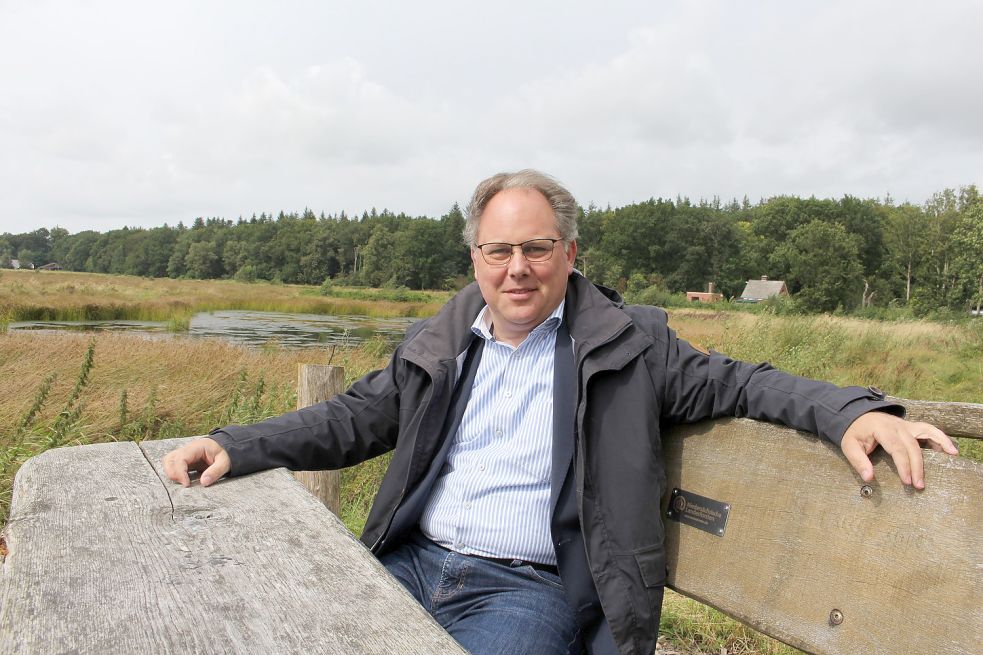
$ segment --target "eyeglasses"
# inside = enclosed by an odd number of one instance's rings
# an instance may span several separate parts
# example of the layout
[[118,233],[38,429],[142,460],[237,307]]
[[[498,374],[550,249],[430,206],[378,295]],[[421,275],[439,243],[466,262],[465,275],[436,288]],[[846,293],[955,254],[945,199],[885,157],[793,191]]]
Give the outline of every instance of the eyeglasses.
[[520,248],[524,257],[528,262],[535,263],[548,261],[552,256],[557,242],[563,241],[563,239],[551,238],[538,238],[525,241],[517,244],[496,242],[492,242],[476,245],[486,263],[492,266],[505,266],[511,261],[516,246]]

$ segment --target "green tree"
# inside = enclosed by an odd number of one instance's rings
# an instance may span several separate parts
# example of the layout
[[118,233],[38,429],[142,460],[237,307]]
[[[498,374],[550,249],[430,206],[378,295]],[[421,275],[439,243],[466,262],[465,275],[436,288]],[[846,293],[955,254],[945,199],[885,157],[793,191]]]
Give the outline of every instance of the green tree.
[[774,262],[789,271],[787,278],[791,291],[796,292],[796,301],[805,309],[812,311],[832,311],[840,307],[849,309],[857,305],[861,297],[863,268],[861,264],[859,238],[851,234],[842,225],[821,220],[815,220],[790,232],[787,241],[776,250],[773,256]]
[[616,209],[607,216],[603,226],[603,234],[599,248],[592,248],[590,252],[593,257],[591,263],[595,276],[599,274],[604,282],[623,288],[633,274],[649,275],[654,272],[662,272],[672,267],[669,261],[675,258],[675,250],[678,244],[671,244],[666,240],[675,211],[675,206],[670,200],[651,200]]
[[207,279],[219,277],[219,268],[220,260],[214,246],[211,242],[202,241],[190,244],[185,259],[185,273],[190,277],[200,279]]
[[910,303],[916,275],[926,256],[926,243],[929,230],[929,219],[919,207],[906,203],[896,207],[890,208],[887,219],[886,242],[889,260],[897,273],[903,276],[905,285],[905,302]]
[[445,270],[443,274],[447,277],[466,276],[470,274],[471,263],[469,250],[464,243],[462,234],[465,223],[465,218],[458,204],[454,203],[450,211],[440,218],[441,231],[439,249],[443,251],[445,260]]
[[177,238],[167,265],[167,275],[172,278],[176,278],[184,276],[186,272],[186,258],[195,235],[189,230],[182,230]]
[[93,231],[83,231],[70,237],[71,241],[67,248],[67,252],[64,254],[59,262],[65,269],[76,271],[89,271],[88,265],[93,249],[99,241],[100,235]]
[[[393,242],[394,248],[390,254],[391,264],[390,284],[417,289],[433,289],[442,287],[449,271],[448,252],[449,248],[444,238],[446,231],[442,224],[429,219],[415,219],[394,235]],[[455,254],[463,248],[458,247]]]
[[936,194],[925,204],[925,213],[930,218],[924,246],[926,254],[922,274],[924,283],[918,293],[914,294],[921,310],[951,306],[953,290],[956,282],[952,262],[954,252],[951,238],[959,218],[958,199],[955,190],[948,188]]
[[392,255],[396,248],[396,237],[384,224],[379,224],[372,232],[371,236],[365,246],[359,250],[363,262],[359,274],[366,284],[379,287],[390,284],[393,279],[393,259]]
[[952,234],[954,271],[957,277],[957,285],[962,291],[962,297],[979,312],[983,305],[983,203],[977,203],[963,211]]

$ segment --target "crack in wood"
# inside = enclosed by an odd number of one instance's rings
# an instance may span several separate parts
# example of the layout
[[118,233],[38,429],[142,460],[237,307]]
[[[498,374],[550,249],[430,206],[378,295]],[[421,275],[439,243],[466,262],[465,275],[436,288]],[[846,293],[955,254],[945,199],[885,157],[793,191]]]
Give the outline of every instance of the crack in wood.
[[140,452],[160,483],[166,495],[171,508],[170,515],[172,521],[177,522],[175,515],[175,506],[167,484],[162,477],[147,451],[143,448],[143,442],[135,442]]

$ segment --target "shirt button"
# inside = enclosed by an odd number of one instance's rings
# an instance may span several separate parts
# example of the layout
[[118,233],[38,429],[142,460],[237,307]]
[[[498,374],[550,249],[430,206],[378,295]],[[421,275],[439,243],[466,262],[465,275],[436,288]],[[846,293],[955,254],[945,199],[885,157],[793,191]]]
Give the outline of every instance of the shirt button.
[[512,396],[512,392],[510,391],[506,391],[504,395],[505,395],[506,398],[511,398]]
[[495,436],[498,437],[502,437],[503,435],[503,431],[499,429],[495,431]]
[[482,465],[479,465],[479,470],[481,471],[485,471],[486,467],[484,464],[480,464]]
[[471,509],[471,503],[469,502],[465,502],[464,507],[467,510]]

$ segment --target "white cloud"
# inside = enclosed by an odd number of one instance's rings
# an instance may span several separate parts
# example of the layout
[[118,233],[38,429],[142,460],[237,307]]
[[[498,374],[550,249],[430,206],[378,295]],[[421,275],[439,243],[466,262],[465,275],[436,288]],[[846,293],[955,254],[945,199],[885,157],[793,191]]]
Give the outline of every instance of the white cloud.
[[497,170],[536,165],[565,180],[581,201],[620,204],[656,196],[862,195],[891,194],[919,202],[943,187],[976,182],[982,166],[983,60],[974,34],[983,20],[983,8],[976,2],[759,2],[608,3],[603,10],[573,2],[562,12],[510,0],[492,9],[437,0],[413,4],[218,2],[205,5],[180,0],[158,7],[112,0],[81,4],[53,0],[0,5],[0,156],[0,232],[61,224],[72,230],[112,227],[296,209],[355,212],[373,206],[433,215],[466,198],[475,181]]

